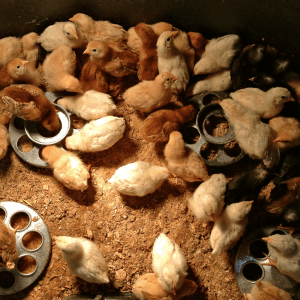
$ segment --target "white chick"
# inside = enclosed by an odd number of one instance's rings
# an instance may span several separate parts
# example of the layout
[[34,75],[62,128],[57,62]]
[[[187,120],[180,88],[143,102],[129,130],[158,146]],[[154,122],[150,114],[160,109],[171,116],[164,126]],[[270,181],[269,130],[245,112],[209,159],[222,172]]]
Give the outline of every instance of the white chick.
[[214,221],[221,213],[223,209],[224,203],[224,195],[226,191],[226,187],[227,181],[225,175],[221,174],[213,174],[209,179],[201,184],[200,185],[189,200],[188,204],[190,209],[197,219],[203,222],[210,221]]
[[39,54],[39,47],[37,41],[39,37],[38,33],[32,32],[25,35],[21,38],[21,43],[22,43],[24,59],[27,61],[33,62],[37,62]]
[[7,129],[5,125],[0,124],[0,160],[5,157],[5,156],[7,152],[8,147],[10,143],[10,141],[9,134]]
[[253,201],[243,201],[241,202],[232,204],[227,206],[221,215],[219,215],[215,221],[212,231],[211,230],[210,243],[213,250],[211,254],[218,254],[233,247],[243,234],[248,223],[248,219],[247,215],[250,211],[252,206]]
[[64,150],[54,145],[43,147],[41,153],[42,157],[50,166],[53,170],[53,174],[55,178],[68,188],[72,190],[78,190],[82,191],[88,189],[88,180],[90,176],[88,169],[81,160],[76,154]]
[[174,39],[178,32],[179,31],[166,31],[160,35],[157,41],[157,45],[158,67],[159,73],[168,72],[179,78],[172,84],[172,91],[174,94],[178,94],[186,89],[186,87],[189,81],[189,72],[183,54],[175,47],[174,43]]
[[67,96],[62,98],[57,101],[57,104],[62,106],[67,110],[77,115],[77,116],[86,120],[93,120],[105,117],[110,115],[114,115],[117,108],[115,104],[110,95],[100,92],[93,90],[88,90],[83,95]]
[[37,40],[41,45],[47,52],[51,52],[59,46],[66,45],[72,48],[79,48],[87,44],[87,41],[82,31],[77,27],[75,23],[67,21],[69,22],[57,22],[52,25],[47,27],[41,34]]
[[152,253],[152,268],[155,274],[157,275],[159,283],[163,289],[168,292],[172,292],[175,296],[177,290],[181,287],[185,278],[187,274],[188,267],[186,259],[182,250],[178,245],[165,234],[161,233],[154,243]]
[[230,93],[230,97],[235,100],[239,102],[248,108],[252,110],[262,118],[270,119],[274,117],[280,113],[284,106],[284,103],[290,101],[294,101],[288,89],[280,87],[270,88],[267,92],[261,90],[258,88],[247,88],[238,90],[232,93]]
[[102,151],[107,149],[113,146],[116,142],[122,138],[125,130],[125,119],[113,116],[107,116],[105,117],[91,121],[85,125],[80,131],[66,138],[65,142],[67,149],[75,150],[79,150],[85,152],[93,152]]
[[22,58],[24,57],[23,53],[23,49],[21,40],[19,38],[13,37],[9,36],[11,37],[7,37],[0,39],[0,68],[1,68],[8,63],[13,59],[17,57]]
[[60,236],[52,238],[56,241],[57,247],[62,251],[62,255],[68,266],[72,274],[73,274],[88,282],[102,284],[109,283],[108,271],[108,267],[106,263],[105,259],[102,253],[95,243],[87,239],[82,237],[77,237]]
[[207,92],[218,91],[226,91],[232,88],[232,83],[230,73],[232,72],[229,70],[225,69],[219,72],[209,74],[207,77],[189,86],[188,88],[185,96],[188,97],[198,94]]
[[205,48],[205,50],[201,57],[199,61],[195,64],[193,72],[194,75],[212,73],[220,71],[223,69],[229,69],[234,58],[241,50],[241,41],[239,35],[229,34],[209,41]]
[[160,187],[171,175],[169,171],[166,167],[151,165],[150,163],[142,161],[136,161],[136,162],[123,166],[117,169],[115,173],[108,181],[112,187],[121,193],[126,195],[133,196],[137,196],[142,197],[148,194],[152,193]]
[[257,114],[256,114],[251,110],[240,103],[231,99],[223,99],[220,104],[228,118],[229,122],[234,128],[235,137],[241,149],[253,159],[258,159],[262,160],[267,168],[272,168],[279,163],[280,157],[280,152],[277,144],[272,141],[276,138],[276,133],[269,125],[262,122]]

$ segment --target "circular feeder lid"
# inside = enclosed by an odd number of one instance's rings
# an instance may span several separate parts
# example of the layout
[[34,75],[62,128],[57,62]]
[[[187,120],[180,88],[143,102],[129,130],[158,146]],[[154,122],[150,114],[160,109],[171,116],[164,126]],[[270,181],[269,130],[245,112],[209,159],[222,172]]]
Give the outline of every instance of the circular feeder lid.
[[[291,294],[293,294],[296,300],[300,300],[299,296],[300,284],[291,278],[279,272],[277,268],[265,265],[261,265],[261,263],[266,263],[268,260],[263,253],[268,254],[268,250],[267,243],[261,239],[263,237],[267,237],[274,234],[287,234],[289,231],[280,229],[274,226],[267,226],[258,229],[245,237],[237,251],[234,267],[237,283],[242,294],[246,293],[250,293],[252,288],[258,280],[262,281],[263,280],[267,281]],[[296,234],[292,236],[296,237]]]
[[[15,268],[9,271],[4,267],[0,267],[0,276],[5,278],[5,282],[1,279],[0,286],[0,295],[10,295],[21,291],[29,286],[38,279],[38,278],[44,270],[49,260],[51,251],[51,237],[48,228],[39,214],[29,207],[19,203],[11,201],[0,202],[0,211],[2,216],[4,213],[4,223],[14,230],[12,224],[16,226],[15,222],[20,221],[22,226],[16,232],[16,244],[18,252],[18,259],[14,260]],[[26,263],[31,267],[28,270],[23,268]],[[34,236],[27,240],[28,235]]]

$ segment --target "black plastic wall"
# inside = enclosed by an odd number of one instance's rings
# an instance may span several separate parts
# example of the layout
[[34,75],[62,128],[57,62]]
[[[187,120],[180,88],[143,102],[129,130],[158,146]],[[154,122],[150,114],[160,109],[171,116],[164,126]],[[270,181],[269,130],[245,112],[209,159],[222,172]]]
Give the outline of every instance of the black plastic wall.
[[153,23],[160,21],[166,21],[181,29],[188,31],[198,31],[208,38],[215,37],[230,33],[240,34],[244,40],[252,44],[263,37],[271,45],[290,54],[294,54],[295,58],[300,55],[300,1],[296,0],[176,0],[47,0],[2,0],[0,11],[0,37],[4,37],[9,35],[20,36],[31,31],[42,32],[45,27],[57,21],[64,21],[79,12],[85,13],[97,20],[107,20],[121,25],[126,29],[140,22]]

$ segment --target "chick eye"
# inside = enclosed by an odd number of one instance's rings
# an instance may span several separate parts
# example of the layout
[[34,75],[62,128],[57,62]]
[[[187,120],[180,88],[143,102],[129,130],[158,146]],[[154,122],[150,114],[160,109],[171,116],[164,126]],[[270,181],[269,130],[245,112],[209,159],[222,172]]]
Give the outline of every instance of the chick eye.
[[19,65],[15,68],[19,69],[21,66]]
[[96,48],[95,48],[91,50],[94,52],[96,52]]
[[281,99],[285,99],[287,97],[283,96],[282,95]]
[[171,40],[170,36],[168,39],[167,37],[167,41],[170,41]]
[[170,78],[167,78],[168,83],[170,80]]

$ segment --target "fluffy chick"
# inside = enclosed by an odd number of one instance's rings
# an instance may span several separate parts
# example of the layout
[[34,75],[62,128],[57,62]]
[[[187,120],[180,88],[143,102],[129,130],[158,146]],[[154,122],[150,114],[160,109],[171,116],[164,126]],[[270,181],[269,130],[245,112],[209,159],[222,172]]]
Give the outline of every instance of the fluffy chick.
[[288,89],[280,87],[275,87],[265,92],[257,88],[247,88],[238,90],[234,92],[230,93],[230,97],[235,100],[239,102],[249,109],[250,109],[257,114],[262,118],[270,119],[274,117],[280,113],[284,106],[284,102],[294,101]]
[[7,129],[5,125],[0,124],[0,160],[5,157],[5,156],[7,152],[8,147],[10,143],[10,139],[9,134]]
[[139,52],[139,68],[137,73],[139,80],[153,80],[158,74],[158,69],[157,56],[156,45],[158,37],[152,28],[148,25],[144,23],[138,23],[134,28],[137,35],[141,41],[141,48]]
[[170,73],[179,78],[172,84],[172,91],[174,94],[178,94],[186,89],[186,87],[189,81],[189,73],[185,59],[182,53],[175,47],[174,43],[174,39],[178,32],[179,31],[166,31],[160,35],[157,42],[158,69],[160,74],[166,72]]
[[201,181],[205,181],[209,179],[209,177],[206,165],[199,155],[191,149],[187,147],[185,147],[185,143],[180,132],[174,131],[170,134],[169,141],[165,147],[164,151],[164,155],[169,169],[174,175],[179,177],[189,182]]
[[238,203],[234,203],[230,205],[225,208],[221,215],[219,215],[215,221],[212,231],[211,230],[210,243],[213,250],[211,254],[218,254],[229,249],[233,247],[243,234],[248,223],[248,219],[247,215],[250,211],[252,206],[253,201],[243,201]]
[[152,113],[144,120],[140,129],[140,133],[147,142],[166,142],[169,140],[169,136],[172,131],[179,131],[182,125],[193,120],[195,117],[198,111],[193,105],[188,105],[181,108],[173,110],[167,109],[162,109]]
[[108,116],[95,120],[93,120],[86,124],[84,126],[80,131],[66,138],[65,142],[67,149],[75,150],[79,150],[85,152],[93,152],[102,151],[107,149],[111,147],[118,141],[122,138],[125,130],[125,119],[113,116]]
[[55,49],[63,45],[69,46],[71,48],[79,48],[87,44],[86,38],[82,31],[77,27],[75,23],[67,21],[69,22],[57,22],[52,25],[48,26],[41,34],[37,40],[37,41],[47,52],[51,52]]
[[183,285],[183,282],[187,274],[188,267],[186,259],[182,250],[176,243],[165,234],[161,233],[155,241],[153,246],[152,255],[152,268],[154,272],[158,277],[158,281],[163,290],[176,295],[176,291]]
[[195,32],[188,32],[187,35],[189,39],[191,46],[194,48],[195,52],[195,63],[197,63],[200,59],[205,50],[206,44],[207,46],[208,41],[201,33]]
[[232,88],[232,83],[230,74],[230,70],[225,69],[219,72],[209,74],[207,77],[189,86],[188,88],[185,96],[188,97],[198,94],[207,92],[220,91],[226,91]]
[[191,197],[188,202],[189,208],[196,218],[203,222],[214,221],[221,213],[223,209],[224,203],[224,196],[226,189],[226,185],[227,181],[225,175],[221,174],[213,174],[207,181],[201,184],[196,190]]
[[142,197],[148,194],[152,193],[159,188],[171,175],[169,171],[166,167],[156,166],[143,161],[138,161],[118,168],[114,175],[108,180],[111,186],[122,194],[133,196],[137,196]]
[[17,57],[22,58],[24,57],[23,53],[23,49],[21,40],[19,38],[13,37],[9,36],[11,37],[7,37],[0,39],[0,68],[1,68],[8,63],[13,59]]
[[292,298],[288,293],[281,289],[275,286],[269,282],[267,281],[256,281],[254,286],[252,287],[251,292],[252,293],[244,294],[246,300],[292,300]]
[[260,265],[268,265],[276,267],[281,273],[290,277],[294,279],[295,281],[300,282],[300,241],[288,234],[286,235],[276,234],[268,237],[262,238],[267,244],[270,255],[272,259],[266,254],[264,255],[269,259],[269,263],[263,263]]
[[200,60],[195,64],[193,72],[194,75],[212,73],[220,71],[223,69],[229,69],[234,58],[241,50],[241,40],[239,36],[234,34],[230,34],[221,37],[212,39],[208,42],[202,55]]
[[12,270],[15,266],[13,260],[16,260],[18,257],[18,251],[16,245],[15,230],[10,229],[1,219],[0,221],[0,258],[2,258],[3,263],[0,263],[0,266],[5,266],[7,270]]
[[39,46],[37,42],[39,36],[38,34],[34,32],[30,32],[22,37],[21,40],[23,51],[24,60],[32,62],[37,62],[39,54]]
[[61,98],[57,101],[57,103],[72,113],[76,114],[79,117],[86,120],[93,120],[105,117],[110,115],[114,115],[117,108],[110,95],[92,90],[86,92],[82,95],[68,96]]
[[83,93],[79,80],[74,76],[75,74],[76,64],[77,60],[76,55],[72,48],[66,45],[57,47],[52,53],[48,54],[42,66],[44,74],[44,78],[52,89],[56,91],[61,91],[65,90],[71,92]]
[[61,250],[63,258],[66,262],[72,274],[73,274],[88,282],[93,283],[102,284],[109,283],[108,271],[108,267],[104,257],[101,251],[95,243],[87,239],[82,237],[77,237],[59,236],[57,237],[53,237],[56,242],[57,247]]
[[262,122],[257,114],[247,108],[247,107],[236,101],[231,99],[223,99],[220,104],[228,118],[229,122],[234,128],[235,137],[241,149],[253,159],[258,159],[262,160],[267,168],[272,168],[279,163],[280,157],[280,152],[277,144],[273,142],[276,136],[275,132],[269,125]]
[[271,119],[270,119],[268,124],[275,130],[277,136],[274,142],[276,142],[281,152],[283,152],[289,149],[297,147],[300,143],[300,123],[296,118],[280,116],[278,116]]
[[78,190],[83,191],[88,188],[88,180],[90,176],[88,169],[77,155],[74,153],[66,151],[54,145],[43,147],[41,154],[43,158],[50,166],[53,170],[54,177],[63,184],[63,185],[72,190]]

